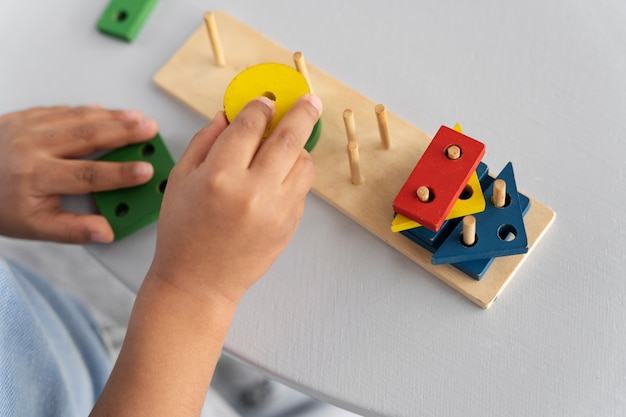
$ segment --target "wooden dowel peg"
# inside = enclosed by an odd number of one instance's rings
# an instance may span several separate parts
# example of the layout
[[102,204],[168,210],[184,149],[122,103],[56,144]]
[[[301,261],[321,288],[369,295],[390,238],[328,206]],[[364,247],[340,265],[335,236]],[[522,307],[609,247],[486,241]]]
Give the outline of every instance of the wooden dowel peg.
[[496,179],[493,185],[493,191],[492,202],[496,208],[503,208],[506,203],[506,182],[501,179]]
[[456,145],[452,145],[446,149],[446,156],[451,160],[456,160],[460,158],[461,156],[461,148]]
[[216,23],[214,14],[211,12],[207,12],[209,13],[205,13],[204,17],[206,25],[213,51],[216,65],[222,67],[226,65],[226,63]]
[[352,109],[346,109],[343,113],[344,124],[345,126],[347,138],[348,142],[356,141],[356,132],[355,121]]
[[474,216],[468,215],[463,218],[463,225],[462,238],[464,246],[473,246],[476,242],[476,220]]
[[364,179],[361,173],[360,161],[358,145],[357,141],[349,141],[347,145],[348,155],[350,167],[351,177],[352,184],[356,185],[360,185],[364,183]]
[[294,63],[298,72],[300,72],[307,82],[309,86],[310,92],[314,93],[310,78],[307,65],[302,52],[299,51],[294,53],[293,57]]
[[430,198],[430,191],[428,187],[424,186],[419,186],[416,192],[416,195],[419,201],[425,203],[429,202]]
[[391,147],[389,130],[388,125],[388,118],[385,106],[381,104],[377,104],[375,107],[375,110],[380,137],[383,148],[387,150]]

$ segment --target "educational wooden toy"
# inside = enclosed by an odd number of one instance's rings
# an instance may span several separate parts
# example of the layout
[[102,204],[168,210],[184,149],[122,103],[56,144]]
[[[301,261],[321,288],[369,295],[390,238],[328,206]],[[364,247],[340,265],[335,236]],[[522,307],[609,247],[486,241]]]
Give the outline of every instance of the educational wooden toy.
[[443,125],[433,139],[398,194],[393,202],[393,207],[396,212],[421,224],[434,231],[438,231],[472,175],[485,152],[485,145],[479,142]]
[[[405,228],[399,231],[406,237],[423,246],[431,252],[435,251],[447,237],[456,226],[461,217],[467,214],[476,214],[474,213],[466,213],[451,217],[445,222],[439,231],[434,232],[424,227],[416,226],[412,228]],[[488,166],[482,162],[480,162],[475,172],[479,182],[481,190],[480,195],[483,199],[481,212],[485,207],[484,195],[481,189],[486,189],[490,183],[491,177],[488,176]],[[392,232],[393,230],[393,222],[392,220]],[[394,219],[398,217],[397,214]]]
[[[224,110],[227,118],[230,122],[235,118],[248,102],[257,97],[264,96],[275,102],[275,114],[265,133],[266,138],[283,116],[302,95],[310,93],[310,87],[305,77],[292,67],[284,64],[276,63],[262,63],[247,68],[238,74],[229,84],[224,95]],[[321,133],[321,122],[318,120],[304,148],[310,152],[317,142]]]
[[[446,217],[446,220],[457,218],[467,215],[474,214],[484,211],[486,205],[485,200],[478,176],[474,171],[469,180],[456,200],[450,212]],[[393,219],[391,229],[393,232],[397,232],[421,226],[421,224],[398,213]]]
[[[479,282],[451,265],[432,265],[431,252],[403,236],[390,230],[390,223],[394,214],[392,202],[432,139],[426,134],[390,112],[386,111],[386,127],[389,131],[390,147],[386,149],[381,138],[375,103],[309,63],[308,72],[312,89],[323,99],[325,107],[322,117],[324,128],[318,143],[311,155],[316,166],[316,175],[313,192],[418,264],[483,308],[488,308],[501,292],[528,254],[501,257],[494,260]],[[218,30],[225,63],[222,67],[217,63],[205,24],[198,29],[155,75],[154,80],[158,86],[209,119],[222,108],[224,91],[232,79],[245,68],[263,62],[275,62],[293,66],[296,56],[222,11],[212,14]],[[525,219],[529,254],[555,218],[554,211],[533,199]],[[364,181],[359,185],[353,185],[346,153],[345,128],[342,115],[347,108],[351,110],[359,127],[356,132],[359,155],[359,165]]]
[[118,162],[139,161],[151,162],[154,169],[154,174],[151,180],[147,183],[136,187],[93,193],[96,204],[101,214],[107,219],[113,230],[115,240],[119,240],[157,220],[159,215],[162,200],[169,174],[174,165],[174,162],[161,138],[158,134],[148,142],[129,145],[115,150],[103,156],[98,160]]
[[[451,264],[455,267],[468,275],[473,278],[480,281],[492,263],[496,258],[489,258],[487,259],[483,259],[468,261],[460,263]],[[530,207],[530,199],[522,194],[518,194],[521,208],[522,208],[522,214],[525,215],[528,211]]]
[[519,197],[516,187],[512,163],[508,163],[497,178],[505,181],[508,191],[506,195],[506,202],[502,207],[498,207],[490,200],[494,194],[494,181],[484,193],[488,201],[485,211],[476,214],[473,218],[477,223],[474,231],[472,231],[471,241],[465,242],[467,231],[463,229],[463,223],[458,224],[451,234],[441,245],[433,255],[432,264],[448,264],[520,254],[528,252],[527,239]]
[[97,28],[102,32],[109,35],[131,42],[135,39],[158,0],[112,0],[103,13],[97,23]]
[[[459,218],[464,216],[484,211],[486,205],[481,184],[484,177],[488,172],[487,166],[482,162],[480,162],[475,172],[474,171],[467,184],[454,204],[450,213],[446,216],[446,220]],[[395,233],[420,227],[421,224],[402,215],[396,214],[392,222],[391,229]],[[440,233],[433,232],[426,228],[422,228],[417,232],[419,236],[423,234],[427,236],[427,241],[433,242],[439,238]],[[463,133],[460,125],[458,122],[453,128],[456,132]]]
[[265,136],[269,135],[283,115],[293,106],[299,97],[310,92],[309,86],[305,78],[296,70],[290,66],[278,63],[260,63],[245,69],[234,77],[226,89],[224,96],[224,110],[227,118],[230,122],[235,118],[248,102],[260,96],[264,96],[275,102],[275,115],[268,125]]
[[[460,233],[465,233],[459,225],[462,217],[448,219],[438,232],[434,232],[424,227],[417,227],[400,231],[400,233],[417,244],[434,253],[440,248],[443,242],[451,236],[455,228],[459,227],[460,230],[456,230],[456,239],[460,241]],[[453,266],[466,274],[476,280],[481,280],[491,264],[497,258],[493,257],[492,258],[480,259],[451,264]],[[494,183],[494,195],[496,189],[493,178],[487,174],[488,168],[482,161],[476,171],[481,183],[481,187],[486,190]],[[526,214],[530,206],[530,202],[529,198],[522,194],[518,194],[521,210],[523,216]],[[500,205],[493,202],[494,206],[502,208],[506,203]],[[506,192],[503,197],[506,202]]]

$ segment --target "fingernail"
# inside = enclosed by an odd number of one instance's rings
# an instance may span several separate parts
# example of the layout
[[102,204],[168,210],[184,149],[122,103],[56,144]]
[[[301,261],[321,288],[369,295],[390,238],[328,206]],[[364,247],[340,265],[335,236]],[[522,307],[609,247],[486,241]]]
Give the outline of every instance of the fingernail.
[[140,124],[142,128],[148,130],[152,130],[156,129],[157,124],[155,120],[153,119],[145,119],[141,120]]
[[126,117],[131,120],[140,120],[143,116],[141,112],[136,110],[126,110],[125,113]]
[[111,239],[99,232],[95,231],[90,233],[90,238],[91,242],[98,243],[110,243]]
[[317,109],[318,113],[318,115],[321,115],[323,110],[323,105],[321,100],[317,95],[313,94],[308,94],[304,96],[304,99],[308,101]]
[[134,174],[138,177],[144,178],[145,177],[152,177],[154,170],[153,165],[147,162],[138,162],[133,169],[134,170]]
[[274,101],[273,101],[267,97],[263,96],[261,96],[256,100],[258,100],[266,105],[271,109],[273,110],[275,106],[275,105]]

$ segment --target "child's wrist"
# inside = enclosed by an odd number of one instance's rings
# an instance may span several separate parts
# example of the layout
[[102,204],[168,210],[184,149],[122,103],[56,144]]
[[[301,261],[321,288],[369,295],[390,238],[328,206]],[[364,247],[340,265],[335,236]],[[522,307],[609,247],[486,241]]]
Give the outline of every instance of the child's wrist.
[[174,272],[161,270],[153,265],[148,272],[142,285],[141,292],[145,289],[151,296],[162,297],[166,294],[170,298],[174,297],[185,303],[207,305],[211,305],[217,307],[226,312],[230,310],[235,311],[246,290],[241,289],[229,288],[227,291],[213,284],[209,278],[211,273],[207,272],[199,276],[191,271],[178,271]]

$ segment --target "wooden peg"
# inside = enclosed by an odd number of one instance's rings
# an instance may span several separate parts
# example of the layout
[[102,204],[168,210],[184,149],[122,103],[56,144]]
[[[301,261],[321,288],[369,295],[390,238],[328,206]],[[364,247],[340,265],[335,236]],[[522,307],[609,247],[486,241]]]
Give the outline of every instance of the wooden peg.
[[463,229],[462,234],[463,244],[466,246],[473,246],[476,242],[476,220],[474,216],[468,215],[463,218]]
[[348,155],[350,167],[352,184],[356,185],[360,185],[364,183],[364,179],[361,173],[359,152],[358,145],[357,141],[349,141],[347,145]]
[[343,113],[344,124],[345,126],[348,142],[356,141],[356,130],[354,117],[352,109],[346,109]]
[[455,145],[450,145],[446,150],[446,156],[451,160],[456,160],[460,158],[461,156],[461,149],[459,146]]
[[391,145],[388,124],[388,119],[386,110],[384,105],[378,103],[375,107],[375,111],[376,115],[380,138],[384,149],[390,149]]
[[430,191],[428,187],[424,186],[419,186],[416,192],[416,193],[418,200],[424,203],[425,203],[429,202],[430,198]]
[[314,93],[310,78],[307,65],[302,52],[299,51],[294,53],[293,58],[296,69],[300,72],[307,82],[309,86],[310,92]]
[[215,20],[215,15],[211,12],[207,12],[209,13],[205,13],[204,17],[206,25],[213,51],[216,64],[221,67],[225,66],[226,62],[224,56],[219,34]]
[[493,191],[492,202],[496,208],[503,208],[506,203],[506,183],[503,179],[498,179],[494,181],[493,187]]

